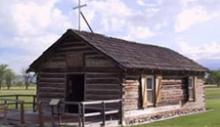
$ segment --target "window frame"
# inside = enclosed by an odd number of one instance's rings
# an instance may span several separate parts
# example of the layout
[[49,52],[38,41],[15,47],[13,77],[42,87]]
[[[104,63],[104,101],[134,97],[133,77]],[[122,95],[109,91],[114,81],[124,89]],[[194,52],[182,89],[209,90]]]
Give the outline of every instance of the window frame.
[[188,101],[190,102],[194,102],[196,100],[195,93],[195,77],[191,76],[189,76],[188,79]]
[[[145,78],[145,82],[146,88],[145,86],[146,90],[147,94],[146,93],[147,99],[147,106],[150,107],[155,105],[155,76],[151,75],[147,75]],[[148,93],[149,91],[152,92],[152,101],[153,102],[149,101],[148,97]],[[152,80],[151,89],[148,88],[148,79],[151,79]]]

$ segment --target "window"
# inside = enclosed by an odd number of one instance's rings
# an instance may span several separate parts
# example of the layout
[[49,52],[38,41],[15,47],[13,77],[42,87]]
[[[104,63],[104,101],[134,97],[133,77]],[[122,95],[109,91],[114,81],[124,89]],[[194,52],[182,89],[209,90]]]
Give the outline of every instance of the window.
[[191,101],[195,101],[195,86],[194,77],[189,77],[188,80],[188,100]]
[[154,76],[147,76],[146,79],[146,87],[147,91],[146,89],[147,95],[147,104],[148,106],[152,106],[154,103]]

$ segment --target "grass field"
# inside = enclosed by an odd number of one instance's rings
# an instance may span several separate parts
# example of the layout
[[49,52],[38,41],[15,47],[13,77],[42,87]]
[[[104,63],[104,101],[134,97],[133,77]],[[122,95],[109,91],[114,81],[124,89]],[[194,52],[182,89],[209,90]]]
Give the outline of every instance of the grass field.
[[134,126],[137,127],[220,127],[220,88],[206,88],[206,106],[208,110],[207,112],[199,114],[187,116],[179,117],[173,119],[157,122],[145,125]]
[[[3,87],[2,91],[1,89],[0,92],[0,96],[3,95],[12,95],[16,94],[23,95],[27,94],[34,95],[36,94],[36,87],[32,86],[30,86],[27,91],[26,89],[25,91],[25,87],[11,87],[9,91],[6,87]],[[18,98],[26,102],[32,102],[33,100],[33,98],[31,97],[20,97]],[[9,108],[11,109],[15,108],[15,105],[10,105]],[[25,105],[25,108],[30,108],[33,106],[29,105]],[[7,99],[15,99],[15,97],[7,97]]]
[[31,86],[27,89],[29,90],[25,90],[25,87],[11,87],[9,91],[6,87],[3,87],[2,91],[1,89],[0,91],[0,95],[4,95],[19,94],[36,94],[36,87],[32,86]]
[[[211,87],[207,87],[209,88],[206,88],[206,106],[208,110],[207,112],[199,114],[187,116],[179,117],[173,119],[157,122],[145,125],[134,126],[137,127],[220,127],[220,88]],[[16,87],[11,88],[13,89],[7,90],[6,89],[0,90],[0,95],[17,94],[35,94],[36,92],[36,91],[35,87],[31,87],[27,90],[24,89],[26,88]],[[30,98],[22,98],[25,99],[27,101],[31,101]]]

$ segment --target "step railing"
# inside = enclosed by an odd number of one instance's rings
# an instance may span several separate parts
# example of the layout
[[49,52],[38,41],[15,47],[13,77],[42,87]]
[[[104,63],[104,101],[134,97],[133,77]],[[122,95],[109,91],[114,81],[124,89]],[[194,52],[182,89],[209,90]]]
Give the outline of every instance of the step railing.
[[[106,124],[106,117],[107,115],[111,115],[118,114],[120,123],[122,121],[122,117],[120,115],[122,114],[121,105],[121,99],[116,99],[114,100],[104,100],[92,101],[76,102],[66,101],[62,101],[60,105],[68,106],[77,106],[78,108],[78,112],[74,113],[68,113],[64,112],[62,113],[58,111],[57,113],[59,118],[63,116],[62,115],[68,114],[74,117],[77,117],[78,119],[78,126],[80,127],[84,127],[86,122],[86,118],[90,117],[94,117],[101,116],[101,121],[99,122],[102,122],[102,126],[105,126]],[[91,108],[88,106],[92,106],[92,104],[100,108],[96,108],[97,110],[98,111],[91,112],[87,112],[85,111]],[[118,104],[117,108],[107,108],[105,107],[109,104]],[[60,107],[62,106],[58,106]],[[54,108],[53,106],[52,108]],[[52,114],[54,114],[53,112]]]

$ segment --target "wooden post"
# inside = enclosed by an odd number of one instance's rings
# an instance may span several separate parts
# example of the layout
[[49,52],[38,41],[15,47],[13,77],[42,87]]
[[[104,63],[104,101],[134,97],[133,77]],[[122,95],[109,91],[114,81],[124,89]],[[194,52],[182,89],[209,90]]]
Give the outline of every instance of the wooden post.
[[120,108],[119,106],[120,110],[119,114],[120,113],[119,115],[120,117],[119,120],[120,118],[119,125],[120,123],[122,127],[124,123],[123,122],[124,117],[123,106],[123,99],[121,99],[120,104]]
[[105,126],[105,122],[106,118],[105,114],[105,110],[106,106],[105,108],[105,102],[103,100],[102,105],[102,123],[103,121],[102,126]]
[[84,117],[85,113],[85,106],[86,105],[82,104],[82,127],[85,127],[85,115]]
[[7,102],[7,100],[4,100],[5,109],[4,113],[5,121],[7,119],[8,107],[9,109]]
[[43,115],[42,106],[42,102],[39,102],[38,105],[38,111],[39,113],[38,118],[39,122],[39,126],[42,127],[44,126]]
[[7,119],[8,107],[7,105],[4,105],[4,118],[5,122]]
[[36,112],[36,96],[35,95],[31,96],[33,97],[33,103],[32,104],[33,112]]
[[[20,121],[21,125],[25,124],[24,111],[24,101],[21,101],[20,104]],[[16,102],[17,102],[17,101],[16,100]]]
[[17,111],[18,108],[18,95],[15,95],[15,100],[16,98],[15,105]]
[[79,127],[81,127],[81,115],[82,117],[81,110],[81,106],[79,102],[78,107],[78,117],[79,123]]
[[52,126],[55,127],[55,121],[53,120],[55,120],[54,116],[55,118],[54,113],[54,106],[51,106],[51,109],[52,113],[51,111],[52,119]]

